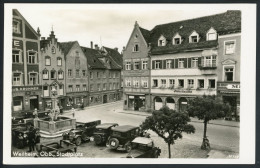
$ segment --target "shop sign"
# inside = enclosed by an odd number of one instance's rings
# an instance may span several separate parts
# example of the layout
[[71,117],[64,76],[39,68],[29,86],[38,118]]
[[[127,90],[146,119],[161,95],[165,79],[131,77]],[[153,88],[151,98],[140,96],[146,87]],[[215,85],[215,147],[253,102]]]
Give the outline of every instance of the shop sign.
[[11,90],[13,91],[28,91],[39,90],[42,88],[40,87],[33,86],[31,87],[16,87]]
[[174,90],[174,92],[181,93],[192,93],[192,90]]
[[181,102],[181,104],[187,104],[187,102]]
[[227,87],[227,89],[240,89],[240,84],[229,84],[225,87]]
[[145,97],[144,96],[140,96],[140,99],[145,99]]
[[134,96],[129,96],[129,99],[134,99]]

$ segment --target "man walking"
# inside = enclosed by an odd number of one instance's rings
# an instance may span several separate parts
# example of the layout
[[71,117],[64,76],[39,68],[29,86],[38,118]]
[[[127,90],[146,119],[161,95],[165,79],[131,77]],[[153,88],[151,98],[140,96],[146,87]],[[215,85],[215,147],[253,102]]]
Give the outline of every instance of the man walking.
[[29,129],[28,137],[28,141],[29,151],[28,152],[34,151],[35,141],[35,131],[33,126],[31,125],[33,124],[30,124]]

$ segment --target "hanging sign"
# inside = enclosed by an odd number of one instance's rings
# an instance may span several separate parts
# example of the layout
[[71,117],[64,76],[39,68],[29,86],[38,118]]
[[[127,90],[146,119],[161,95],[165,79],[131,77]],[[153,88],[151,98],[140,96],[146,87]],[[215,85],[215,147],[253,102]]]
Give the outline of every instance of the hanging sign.
[[225,87],[228,89],[240,89],[240,84],[229,84]]

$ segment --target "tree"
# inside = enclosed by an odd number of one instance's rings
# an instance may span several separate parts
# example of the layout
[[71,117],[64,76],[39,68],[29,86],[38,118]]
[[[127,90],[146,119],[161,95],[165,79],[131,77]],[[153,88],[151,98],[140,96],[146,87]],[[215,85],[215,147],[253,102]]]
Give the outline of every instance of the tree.
[[210,120],[221,118],[230,113],[230,106],[227,104],[223,103],[223,101],[215,96],[214,94],[213,96],[207,95],[209,96],[204,95],[204,96],[195,98],[190,100],[188,104],[187,111],[188,112],[190,117],[196,117],[200,120],[203,120],[204,126],[203,140],[202,144],[201,149],[207,149],[207,147],[210,148],[210,144],[208,139],[206,135],[207,129],[207,125]]
[[183,113],[174,111],[175,110],[170,110],[167,106],[163,106],[159,111],[153,111],[152,115],[147,117],[143,123],[140,126],[142,130],[149,130],[149,129],[155,132],[159,137],[163,138],[166,143],[168,144],[169,158],[171,158],[171,154],[170,145],[174,144],[175,140],[182,138],[182,132],[190,133],[194,133],[196,128],[192,127],[194,126],[187,123],[191,120],[190,119],[187,113]]

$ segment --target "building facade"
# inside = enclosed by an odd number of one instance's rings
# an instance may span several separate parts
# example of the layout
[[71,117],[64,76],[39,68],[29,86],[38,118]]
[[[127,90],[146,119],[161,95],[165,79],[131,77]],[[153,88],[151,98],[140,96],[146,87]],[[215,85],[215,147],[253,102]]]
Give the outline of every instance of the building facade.
[[151,108],[150,101],[151,96],[150,95],[150,86],[151,88],[150,81],[150,58],[148,54],[149,50],[149,45],[148,41],[149,31],[139,27],[138,23],[136,22],[133,30],[129,40],[123,53],[123,90],[124,110],[130,110],[143,111]]
[[[65,63],[64,54],[57,40],[57,38],[55,38],[54,31],[51,31],[51,32],[50,36],[46,39],[42,36],[40,43],[41,50],[40,65],[40,71],[42,82],[41,82],[43,86],[42,87],[43,106],[44,110],[53,109],[53,107],[61,106],[64,107],[66,106],[65,95],[66,97],[65,72]],[[56,104],[57,105],[53,105],[54,102],[52,101],[53,97],[53,89],[56,89],[55,98],[59,100],[55,102]]]
[[12,25],[13,29],[12,44],[12,101],[12,109],[13,113],[19,113],[23,111],[31,111],[35,109],[42,110],[42,102],[41,93],[42,95],[41,77],[39,74],[39,59],[41,55],[40,50],[40,31],[36,32],[19,12],[18,10],[14,9],[13,12],[13,18]]
[[65,109],[75,108],[88,106],[89,103],[88,98],[89,100],[88,89],[88,66],[87,59],[78,42],[76,41],[72,41],[74,42],[67,42],[59,43],[63,51],[65,58],[65,82],[66,88],[65,86],[66,94],[66,104]]
[[109,54],[102,49],[99,49],[97,45],[96,45],[94,50],[93,48],[81,47],[86,56],[88,61],[88,65],[89,87],[89,104],[90,106],[100,104],[111,102],[113,102],[121,99],[122,94],[120,86],[121,74],[121,68],[122,68],[117,62],[112,59],[111,54]]

